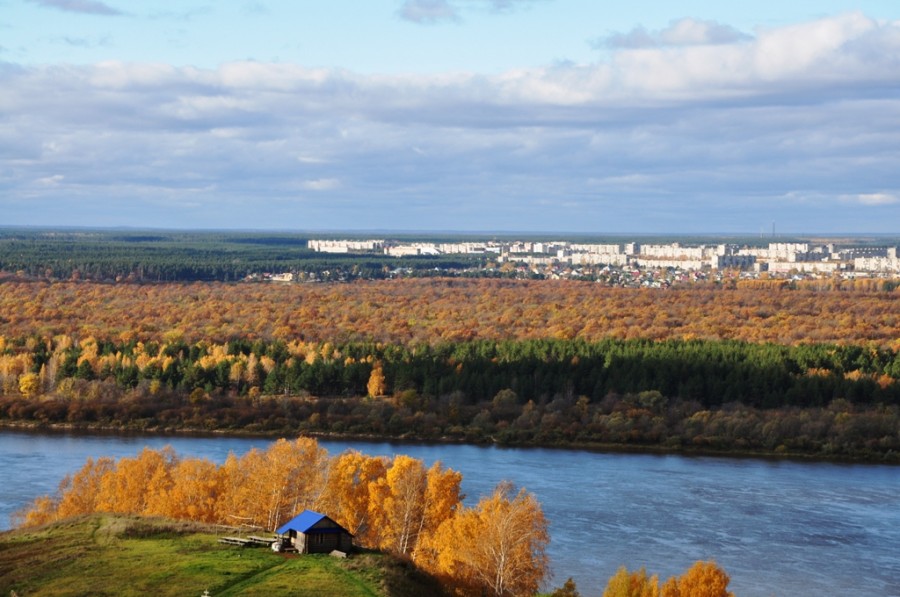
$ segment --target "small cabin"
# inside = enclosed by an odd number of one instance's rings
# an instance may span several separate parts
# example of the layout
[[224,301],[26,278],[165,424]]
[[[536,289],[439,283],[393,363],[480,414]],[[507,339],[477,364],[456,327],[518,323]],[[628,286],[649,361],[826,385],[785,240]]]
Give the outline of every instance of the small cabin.
[[330,553],[335,550],[347,553],[352,549],[352,534],[326,515],[309,510],[304,511],[277,529],[276,532],[286,544],[295,549],[300,553]]

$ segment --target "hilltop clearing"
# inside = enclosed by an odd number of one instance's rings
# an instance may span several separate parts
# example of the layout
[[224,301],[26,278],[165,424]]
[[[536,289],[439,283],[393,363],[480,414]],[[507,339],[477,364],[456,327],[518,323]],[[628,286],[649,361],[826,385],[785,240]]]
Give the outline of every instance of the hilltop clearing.
[[231,547],[218,544],[215,526],[157,518],[96,514],[74,518],[41,527],[16,530],[0,534],[0,591],[8,594],[11,590],[23,595],[201,595],[207,590],[213,596],[286,594],[315,596],[326,595],[354,597],[444,595],[435,581],[401,560],[376,552],[366,552],[344,560],[322,555],[297,556],[277,554],[268,549]]

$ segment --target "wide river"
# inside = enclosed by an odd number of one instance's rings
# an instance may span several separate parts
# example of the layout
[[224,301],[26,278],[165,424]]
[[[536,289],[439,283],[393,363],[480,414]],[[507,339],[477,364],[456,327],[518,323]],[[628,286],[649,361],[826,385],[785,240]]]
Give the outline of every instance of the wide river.
[[[430,463],[437,460],[463,473],[463,489],[472,503],[505,479],[536,494],[550,523],[552,587],[573,576],[583,596],[600,596],[609,577],[624,563],[631,570],[643,566],[663,579],[682,572],[696,560],[715,559],[732,577],[730,588],[740,597],[796,596],[900,596],[900,467],[745,459],[596,453],[583,451],[367,442],[321,441],[332,455],[350,447],[372,455],[408,454]],[[178,453],[222,462],[230,451],[241,454],[253,447],[266,448],[268,440],[244,438],[49,434],[0,431],[0,524],[8,529],[9,515],[39,494],[52,493],[61,478],[81,467],[87,457],[135,455],[143,446],[172,445]]]

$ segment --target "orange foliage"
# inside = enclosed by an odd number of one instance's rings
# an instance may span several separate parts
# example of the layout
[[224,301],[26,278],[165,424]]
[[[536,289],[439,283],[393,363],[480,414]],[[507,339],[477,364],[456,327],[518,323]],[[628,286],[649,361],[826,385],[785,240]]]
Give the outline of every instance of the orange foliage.
[[64,518],[98,510],[98,501],[103,483],[103,478],[115,469],[115,462],[110,458],[101,458],[95,461],[89,458],[84,466],[72,476],[66,477],[60,485],[61,498],[57,510],[58,518]]
[[213,522],[217,519],[215,509],[220,487],[220,481],[216,465],[210,461],[198,459],[185,459],[176,463],[171,471],[171,484],[166,487],[160,488],[148,505],[146,513],[172,518],[188,519],[204,522]]
[[609,581],[603,593],[603,597],[735,597],[727,588],[731,578],[714,561],[704,562],[698,561],[680,577],[672,577],[665,582],[661,589],[656,574],[649,578],[644,568],[630,573],[623,565]]
[[371,372],[367,385],[368,396],[375,397],[383,396],[386,392],[386,382],[381,363],[380,362],[375,364]]
[[332,517],[352,533],[361,544],[375,544],[376,535],[370,523],[370,512],[376,511],[376,505],[371,503],[369,487],[385,476],[387,468],[385,459],[365,455],[353,449],[343,453],[333,460],[329,469],[326,485],[317,505],[317,509],[332,513]]
[[731,579],[714,561],[704,562],[697,562],[680,577],[672,577],[662,586],[662,597],[734,597],[733,593],[726,589]]
[[475,508],[463,508],[454,516],[449,518],[439,527],[432,541],[436,551],[434,559],[426,563],[426,568],[443,580],[459,595],[483,595],[487,591],[495,597],[530,595],[536,592],[547,572],[548,562],[545,552],[549,539],[546,519],[535,497],[522,489],[513,497],[511,484],[501,483],[492,495],[482,499]]
[[[460,506],[463,497],[460,492],[462,477],[461,473],[443,468],[440,462],[436,462],[426,473],[426,489],[424,498],[425,508],[420,533],[425,538],[432,537],[440,526],[454,515]],[[420,542],[420,544],[428,545],[427,539]]]
[[629,572],[623,565],[609,581],[603,593],[603,597],[659,597],[660,593],[658,578],[656,575],[648,577],[645,569],[643,568],[635,572]]
[[378,548],[398,553],[409,554],[416,546],[425,510],[424,495],[427,487],[426,472],[421,461],[404,455],[398,455],[394,459],[387,471],[386,475],[370,486],[370,504],[373,524],[378,530]]
[[100,489],[95,504],[95,509],[99,511],[123,513],[151,513],[157,498],[156,494],[167,490],[171,482],[170,472],[177,460],[175,453],[169,446],[158,451],[145,447],[135,458],[123,458],[117,463],[115,470],[103,475],[100,484]]
[[313,507],[321,493],[328,464],[327,451],[319,447],[317,442],[310,438],[299,438],[293,442],[282,439],[273,444],[265,452],[253,449],[240,458],[230,455],[221,469],[221,490],[223,494],[216,505],[217,517],[222,520],[238,520],[273,530],[304,509]]
[[51,496],[44,495],[36,498],[26,509],[17,512],[12,515],[11,520],[15,526],[28,527],[43,525],[60,519],[58,511],[58,501],[53,499]]
[[[233,337],[295,340],[302,335],[306,342],[372,340],[396,343],[454,341],[474,339],[523,339],[556,337],[595,340],[603,338],[721,338],[789,344],[804,342],[871,343],[892,347],[900,336],[900,320],[896,316],[900,292],[874,291],[869,285],[837,284],[787,288],[782,281],[739,282],[735,289],[699,285],[674,289],[612,288],[572,281],[544,281],[407,279],[346,284],[278,285],[206,283],[142,285],[139,293],[129,284],[112,285],[83,282],[8,282],[0,285],[0,312],[7,314],[1,332],[7,337],[66,335],[85,339],[82,357],[97,371],[101,365],[94,338],[121,339],[126,333],[141,341],[223,342]],[[337,358],[335,349],[296,343],[290,352],[299,359]],[[256,371],[238,366],[232,377]],[[0,376],[11,374],[10,366],[0,363]],[[161,355],[147,355],[139,362],[142,366]],[[228,358],[223,354],[211,355],[210,362]]]

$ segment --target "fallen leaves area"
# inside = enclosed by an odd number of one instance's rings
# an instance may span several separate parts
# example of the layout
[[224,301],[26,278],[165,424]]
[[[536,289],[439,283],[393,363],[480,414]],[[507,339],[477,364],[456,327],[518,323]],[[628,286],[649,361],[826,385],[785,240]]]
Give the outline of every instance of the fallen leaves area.
[[411,279],[332,284],[201,283],[155,284],[27,281],[8,279],[0,282],[0,335],[8,337],[68,335],[116,339],[208,341],[220,342],[230,339],[303,339],[309,341],[372,341],[405,344],[416,342],[434,343],[487,339],[577,338],[590,341],[606,338],[693,339],[727,339],[784,344],[815,343],[867,343],[900,350],[900,290],[817,290],[774,285],[747,288],[704,285],[668,289],[612,288],[585,282],[561,281],[518,281],[483,279]]

